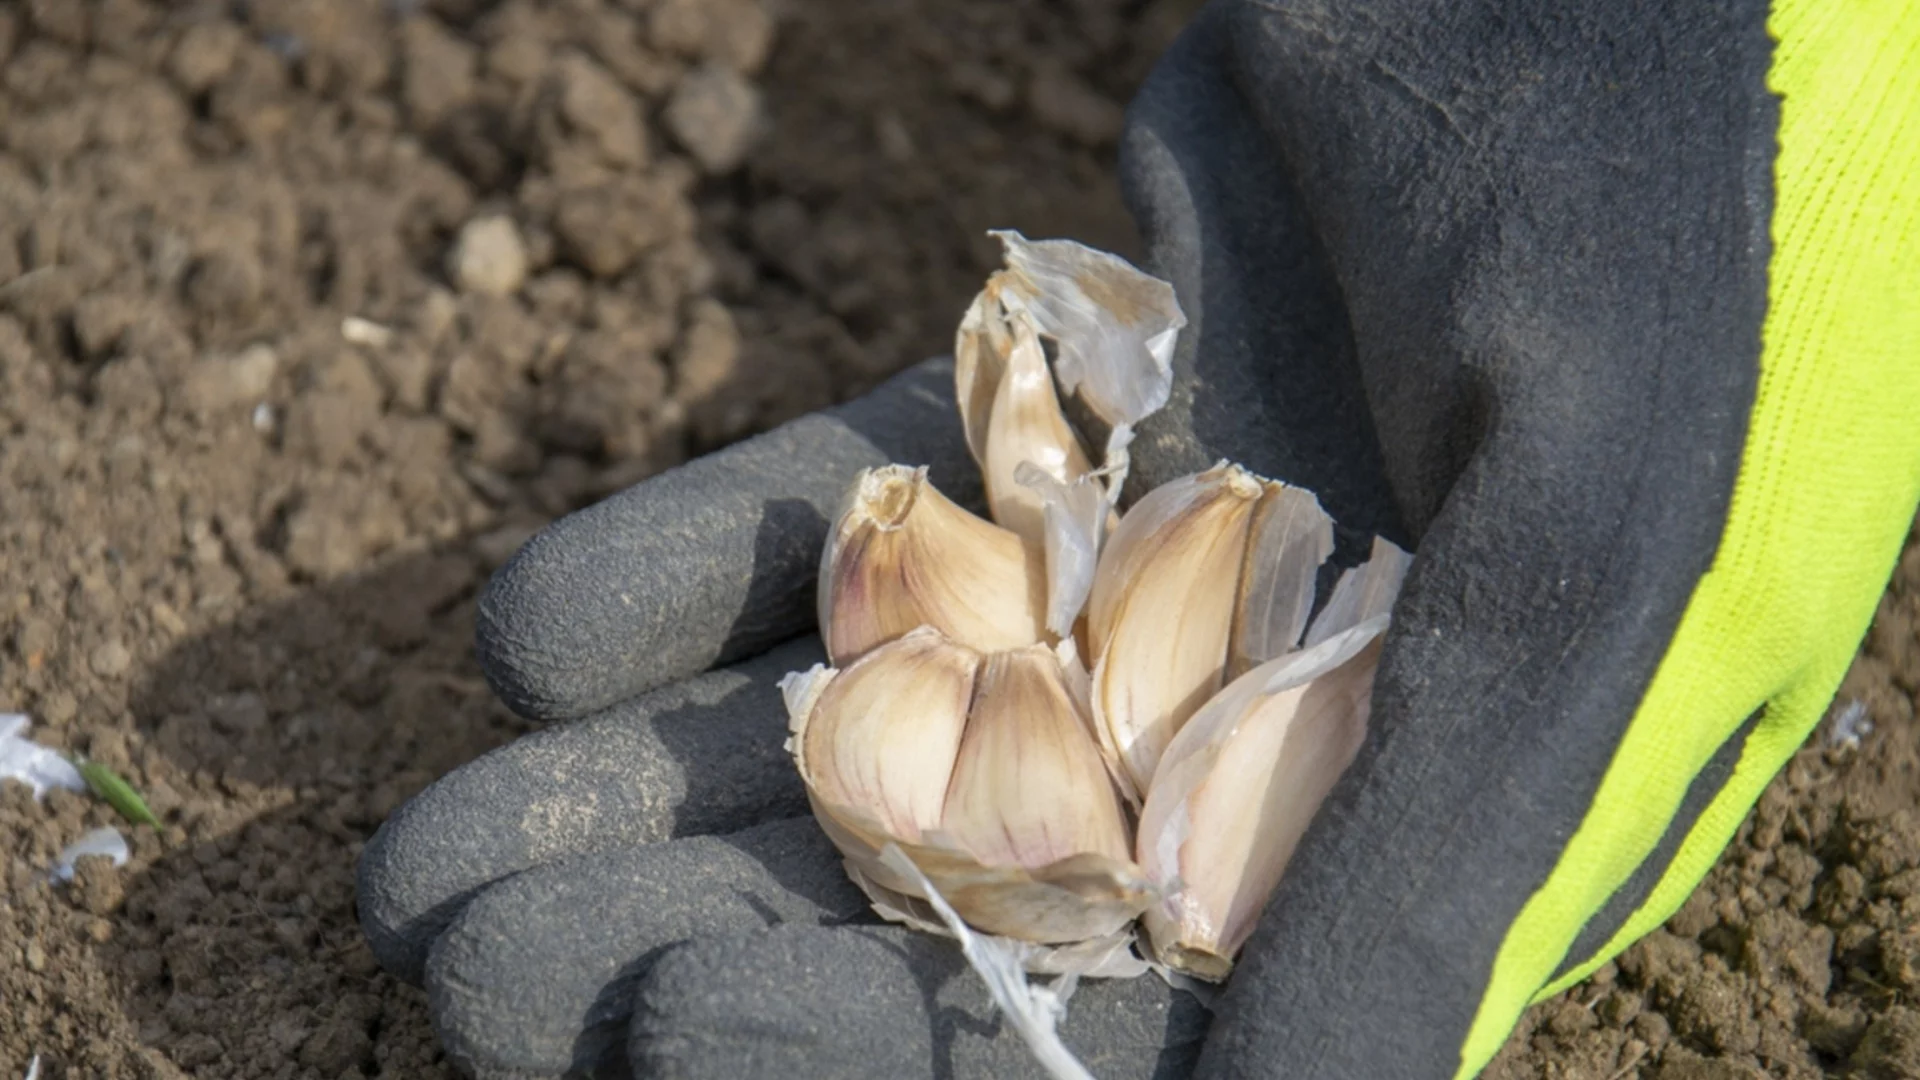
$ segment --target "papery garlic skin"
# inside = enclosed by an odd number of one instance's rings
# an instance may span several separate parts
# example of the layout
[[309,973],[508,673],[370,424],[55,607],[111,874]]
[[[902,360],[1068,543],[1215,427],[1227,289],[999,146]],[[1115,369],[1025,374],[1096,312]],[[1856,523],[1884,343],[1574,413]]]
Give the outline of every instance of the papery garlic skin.
[[1300,488],[1268,483],[1251,523],[1245,562],[1242,568],[1225,678],[1230,681],[1254,666],[1290,651],[1300,642],[1313,606],[1319,568],[1333,552],[1333,523],[1312,493]]
[[1067,484],[1030,463],[1023,463],[1014,473],[1016,482],[1036,493],[1043,506],[1043,545],[1047,583],[1046,625],[1050,633],[1061,639],[1068,639],[1088,602],[1105,537],[1116,517],[1110,509],[1100,478],[1091,474]]
[[1143,920],[1156,955],[1171,967],[1205,979],[1223,979],[1268,902],[1306,828],[1362,745],[1369,719],[1372,684],[1391,608],[1409,560],[1404,551],[1378,539],[1370,562],[1344,575],[1335,595],[1307,633],[1310,645],[1262,664],[1239,677],[1195,715],[1166,748],[1142,809],[1136,847],[1142,867],[1156,880],[1179,884],[1166,903],[1147,910]]
[[990,231],[1003,244],[1008,269],[999,278],[1008,310],[1029,315],[1040,332],[1059,342],[1058,377],[1063,388],[1080,396],[1107,424],[1128,429],[1167,403],[1172,383],[1171,359],[1178,333],[1187,323],[1170,284],[1146,274],[1116,256],[1064,240],[1029,241],[1015,230]]
[[971,302],[956,332],[955,345],[956,400],[971,455],[978,465],[986,459],[986,438],[991,425],[992,407],[1004,378],[1013,346],[1012,331],[999,300],[999,289],[991,277],[986,286]]
[[1018,647],[1045,640],[1046,580],[1043,555],[1012,533],[974,515],[941,495],[927,479],[927,469],[895,465],[861,472],[847,506],[836,523],[822,560],[818,594],[820,629],[833,662],[844,665],[873,648],[923,625],[936,627],[961,644],[986,651]]
[[946,795],[943,832],[986,865],[1037,869],[1080,854],[1096,854],[1124,862],[1132,852],[1123,804],[1093,738],[1091,724],[1071,692],[1058,657],[1044,645],[989,654],[981,666],[966,727]]
[[[1164,897],[1164,890],[1131,861],[1090,854],[1075,856],[1035,870],[1012,867],[984,867],[963,853],[936,844],[899,845],[929,877],[971,926],[990,934],[1081,952],[1082,958],[1110,970],[1122,970],[1128,965],[1111,963],[1115,935],[1132,936],[1135,920]],[[855,830],[823,820],[826,832],[843,853],[850,878],[874,901],[874,910],[886,919],[940,933],[914,883],[878,864],[879,854],[889,840],[883,835]],[[1029,970],[1088,973],[1093,970],[1057,953],[1037,955],[1029,964]]]

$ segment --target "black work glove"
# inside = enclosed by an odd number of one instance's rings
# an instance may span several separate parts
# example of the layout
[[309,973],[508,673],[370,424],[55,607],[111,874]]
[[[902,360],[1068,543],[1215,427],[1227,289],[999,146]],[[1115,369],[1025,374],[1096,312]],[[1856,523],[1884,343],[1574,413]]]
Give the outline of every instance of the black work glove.
[[[1378,670],[1369,740],[1304,839],[1210,1021],[1192,998],[1153,978],[1082,984],[1062,1036],[1099,1075],[1277,1076],[1306,1080],[1449,1077],[1478,1070],[1535,991],[1588,969],[1675,906],[1822,702],[1826,652],[1793,681],[1672,702],[1667,674],[1751,568],[1714,563],[1722,538],[1746,535],[1731,493],[1780,458],[1755,383],[1802,361],[1763,350],[1776,145],[1765,6],[1590,5],[1557,14],[1516,0],[1364,0],[1336,7],[1220,0],[1177,42],[1129,113],[1122,174],[1155,273],[1172,280],[1187,315],[1171,405],[1146,423],[1133,447],[1132,492],[1227,458],[1320,494],[1351,560],[1375,531],[1418,551]],[[541,1075],[594,1065],[670,1076],[1003,1076],[1032,1069],[947,941],[876,926],[811,818],[789,757],[776,678],[820,658],[806,632],[824,532],[856,470],[892,461],[930,465],[942,491],[978,498],[942,365],[906,374],[869,398],[688,465],[553,525],[500,571],[481,604],[480,654],[494,688],[521,713],[562,723],[457,770],[394,814],[362,857],[360,907],[369,942],[388,969],[426,983],[437,1028],[453,1058],[480,1074]],[[1897,547],[1913,484],[1879,490],[1844,556],[1866,566]],[[1815,623],[1844,660],[1872,607],[1824,608]]]

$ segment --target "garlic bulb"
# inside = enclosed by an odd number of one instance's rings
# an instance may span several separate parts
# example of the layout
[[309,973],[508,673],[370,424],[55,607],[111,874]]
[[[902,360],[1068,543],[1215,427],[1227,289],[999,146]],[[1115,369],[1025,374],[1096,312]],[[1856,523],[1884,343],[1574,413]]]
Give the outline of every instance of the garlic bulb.
[[1042,557],[1012,533],[978,517],[942,496],[927,479],[926,470],[896,465],[862,472],[831,534],[822,562],[818,592],[819,620],[829,657],[839,664],[923,625],[935,626],[957,641],[979,649],[1001,649],[1039,642],[1044,638],[1046,587]]
[[[967,309],[956,338],[956,394],[969,448],[985,479],[991,523],[950,502],[927,482],[926,470],[896,464],[859,474],[820,565],[819,620],[832,663],[784,680],[792,736],[788,743],[816,816],[845,859],[846,870],[885,917],[966,941],[969,955],[1056,973],[1130,975],[1146,969],[1134,945],[1163,965],[1207,979],[1225,978],[1310,822],[1365,738],[1374,670],[1409,556],[1379,539],[1368,562],[1347,572],[1311,621],[1319,570],[1333,551],[1332,522],[1312,493],[1224,463],[1158,487],[1118,513],[1134,426],[1168,400],[1174,342],[1185,321],[1170,287],[1109,254],[1000,231],[1007,261]],[[1068,396],[1108,427],[1103,446],[1068,420]]]
[[1072,943],[1114,934],[1127,926],[1160,894],[1131,859],[1130,823],[1064,665],[1076,662],[1042,645],[984,654],[926,626],[872,650],[842,671],[820,666],[784,681],[792,732],[789,744],[817,816],[847,860],[850,873],[885,914],[910,921],[926,921],[913,901],[927,899],[920,887],[887,867],[880,853],[896,843],[968,923],[989,933],[1040,943]]

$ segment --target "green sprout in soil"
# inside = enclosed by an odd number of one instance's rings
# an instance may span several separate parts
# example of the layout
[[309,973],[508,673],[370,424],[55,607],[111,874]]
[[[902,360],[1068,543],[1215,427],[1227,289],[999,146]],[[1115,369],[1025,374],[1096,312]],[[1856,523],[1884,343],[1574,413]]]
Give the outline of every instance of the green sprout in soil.
[[111,806],[130,822],[158,827],[160,823],[137,791],[124,779],[106,765],[83,759],[75,759],[74,765],[93,793]]

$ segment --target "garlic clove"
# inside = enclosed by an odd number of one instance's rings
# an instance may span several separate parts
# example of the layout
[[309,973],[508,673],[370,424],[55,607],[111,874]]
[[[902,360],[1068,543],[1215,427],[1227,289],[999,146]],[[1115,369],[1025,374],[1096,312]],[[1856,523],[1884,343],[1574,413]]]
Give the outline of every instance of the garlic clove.
[[1136,843],[1140,865],[1152,879],[1170,886],[1167,903],[1146,910],[1144,922],[1155,952],[1168,966],[1206,979],[1222,979],[1265,908],[1308,824],[1362,745],[1370,712],[1371,688],[1390,611],[1410,556],[1387,541],[1376,540],[1370,562],[1345,574],[1336,593],[1308,633],[1313,644],[1256,667],[1236,679],[1194,716],[1167,746],[1142,809]]
[[985,651],[1012,648],[1041,641],[1045,637],[1046,585],[1043,557],[1014,534],[976,516],[948,500],[927,481],[925,469],[896,465],[862,472],[830,538],[822,562],[818,597],[820,625],[830,658],[841,665],[922,625],[937,627],[958,643]]
[[1139,837],[1143,867],[1154,879],[1181,883],[1167,904],[1145,912],[1148,935],[1163,963],[1203,978],[1222,979],[1260,915],[1314,814],[1357,752],[1365,733],[1381,623],[1329,640],[1328,645],[1359,645],[1333,667],[1275,693],[1264,692],[1270,675],[1265,665],[1241,677],[1261,690],[1247,699],[1226,695],[1217,714],[1197,716],[1170,747],[1143,809]]
[[1124,766],[1135,792],[1144,793],[1166,744],[1194,712],[1220,689],[1225,671],[1249,529],[1258,503],[1270,484],[1235,466],[1224,465],[1162,485],[1142,498],[1118,523],[1096,572],[1088,613],[1089,645],[1096,659],[1091,696],[1101,736]]
[[1086,853],[1125,863],[1132,852],[1124,809],[1093,737],[1090,722],[1077,703],[1058,657],[1044,645],[987,654],[974,687],[973,703],[947,790],[942,832],[986,866],[1018,866],[1034,871]]
[[[997,665],[927,627],[876,649],[841,672],[820,666],[782,681],[793,733],[787,747],[794,756],[816,817],[845,859],[848,873],[887,918],[940,932],[920,889],[886,865],[880,853],[897,844],[971,925],[989,933],[1049,944],[1080,943],[1121,933],[1162,891],[1130,860],[1131,840],[1107,767],[1095,748],[1069,671],[1078,662],[1037,646],[999,654]],[[1113,950],[1092,949],[1087,956],[1046,954],[1038,963],[1106,966]],[[985,722],[968,751],[955,713],[981,715]],[[1033,781],[1035,788],[1009,793],[999,770]],[[981,830],[1003,828],[1017,841],[985,838]],[[970,776],[961,776],[959,762],[971,753]]]
[[1043,496],[1016,476],[1021,468],[1032,468],[1062,484],[1073,484],[1094,470],[1080,439],[1065,417],[1038,334],[1027,316],[1007,314],[1000,302],[1002,275],[996,274],[969,307],[956,338],[956,394],[971,454],[981,469],[994,522],[1015,532],[1031,545],[1040,545],[1044,531]]
[[1012,337],[994,280],[990,278],[986,288],[976,295],[963,317],[956,334],[955,351],[956,398],[970,451],[977,464],[986,459],[986,437],[990,426],[992,409],[1005,375],[1012,347]]
[[992,406],[984,443],[985,456],[980,462],[990,507],[995,522],[1014,532],[1031,545],[1040,546],[1044,536],[1043,502],[1040,493],[1018,481],[1016,473],[1022,466],[1032,466],[1059,483],[1068,484],[1088,475],[1094,468],[1061,409],[1040,342],[1028,318],[1016,315],[1011,321],[1012,345]]
[[794,753],[809,787],[825,802],[866,811],[888,835],[917,842],[924,830],[938,828],[944,813],[945,797],[973,693],[980,653],[950,641],[931,628],[922,628],[870,651],[844,669],[803,690],[804,698],[790,705],[805,721],[795,734]]

